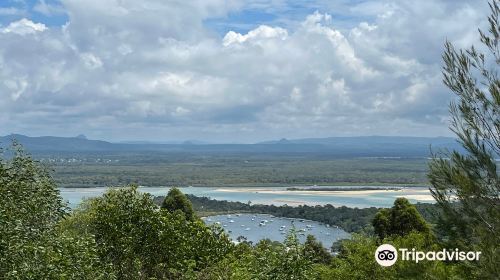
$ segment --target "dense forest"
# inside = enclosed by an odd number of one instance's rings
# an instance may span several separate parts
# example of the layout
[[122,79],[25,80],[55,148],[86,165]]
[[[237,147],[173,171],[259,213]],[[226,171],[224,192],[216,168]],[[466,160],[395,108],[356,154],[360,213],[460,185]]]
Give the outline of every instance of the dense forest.
[[295,155],[291,154],[207,154],[203,155],[186,153],[137,153],[115,154],[103,153],[96,155],[91,153],[79,154],[40,154],[35,157],[55,169],[55,179],[60,187],[100,187],[114,185],[136,184],[146,186],[176,186],[228,187],[235,186],[239,187],[256,186],[262,187],[271,186],[331,185],[402,185],[406,186],[417,185],[428,185],[427,173],[429,160],[421,158],[337,158],[312,154]]

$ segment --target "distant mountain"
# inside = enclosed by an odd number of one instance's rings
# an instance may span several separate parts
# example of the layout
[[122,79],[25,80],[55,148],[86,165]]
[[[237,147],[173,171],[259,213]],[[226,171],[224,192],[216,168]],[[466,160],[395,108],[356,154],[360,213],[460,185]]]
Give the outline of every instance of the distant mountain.
[[346,150],[357,151],[354,153],[376,154],[378,150],[381,154],[396,154],[400,153],[401,155],[410,154],[429,154],[431,148],[435,151],[442,149],[446,149],[463,150],[455,138],[447,137],[422,137],[376,136],[360,136],[356,137],[335,137],[321,138],[287,139],[283,139],[272,141],[261,142],[258,144],[271,145],[319,145],[323,146],[325,150],[336,150],[341,149]]
[[10,145],[11,141],[15,140],[22,144],[28,151],[104,151],[113,149],[113,144],[105,141],[87,139],[83,134],[76,137],[57,137],[51,136],[31,137],[19,134],[12,134],[6,136],[0,137],[0,147],[4,147]]
[[189,141],[173,144],[160,144],[145,142],[113,143],[97,140],[91,140],[84,137],[56,137],[52,136],[32,137],[16,134],[0,137],[0,147],[9,146],[11,139],[15,139],[29,151],[33,153],[53,153],[57,152],[74,153],[98,152],[185,152],[202,154],[207,153],[230,153],[235,154],[239,153],[282,154],[314,154],[320,156],[349,157],[426,157],[430,155],[430,148],[436,151],[444,148],[462,150],[454,138],[440,137],[431,138],[425,137],[397,137],[381,136],[316,138],[268,141],[255,144],[208,144],[197,141]]
[[283,138],[279,140],[262,142],[257,144],[306,144],[335,145],[370,145],[378,144],[386,145],[395,144],[402,145],[400,144],[421,145],[432,145],[447,146],[456,144],[456,139],[449,137],[410,137],[388,136],[359,136],[357,137],[339,137],[317,138],[313,138],[295,139],[291,140]]
[[132,144],[151,145],[162,145],[166,144],[171,145],[185,144],[190,145],[206,145],[211,143],[203,141],[195,140],[187,140],[185,141],[121,141],[117,143],[122,144]]

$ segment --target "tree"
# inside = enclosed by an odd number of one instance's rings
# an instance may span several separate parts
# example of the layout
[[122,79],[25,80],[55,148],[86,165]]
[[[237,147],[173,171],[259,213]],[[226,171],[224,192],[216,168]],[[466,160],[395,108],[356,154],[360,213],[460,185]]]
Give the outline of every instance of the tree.
[[280,280],[298,279],[302,280],[317,279],[314,269],[314,265],[305,255],[304,250],[304,246],[300,244],[295,231],[291,229],[284,243],[277,242],[266,239],[261,240],[254,247],[245,242],[237,245],[236,249],[218,264],[201,272],[198,279],[232,279],[236,280],[245,279]]
[[432,194],[443,210],[443,216],[440,227],[447,238],[454,245],[483,251],[480,263],[485,278],[500,275],[498,264],[500,257],[500,201],[499,197],[500,183],[495,157],[500,157],[500,81],[498,77],[498,66],[500,62],[500,51],[498,43],[500,34],[499,16],[500,12],[498,0],[493,0],[490,4],[491,13],[488,18],[489,28],[487,33],[479,30],[480,40],[486,53],[479,52],[474,46],[465,50],[456,50],[450,42],[446,42],[443,56],[444,64],[443,73],[445,85],[457,96],[457,101],[450,103],[451,123],[450,128],[457,136],[465,150],[464,154],[454,151],[435,155],[430,164],[429,176]]
[[[392,267],[381,267],[375,260],[374,253],[379,245],[379,240],[359,234],[354,234],[351,239],[343,240],[340,252],[337,257],[333,258],[331,268],[321,267],[318,279],[364,279],[368,280],[375,279],[390,279],[390,280],[403,279],[475,279],[466,271],[462,272],[457,269],[454,263],[447,263],[439,261],[427,261],[416,263],[412,261],[397,261]],[[404,236],[394,235],[383,240],[383,243],[391,244],[396,248],[414,248],[420,251],[434,251],[443,250],[431,239],[429,239],[427,234],[412,232]]]
[[306,241],[304,245],[304,253],[306,257],[307,258],[311,261],[315,263],[319,263],[328,264],[331,262],[332,256],[326,249],[322,244],[321,242],[317,241],[315,237],[312,235],[308,235],[306,239]]
[[404,236],[413,231],[429,234],[430,233],[430,229],[428,225],[414,206],[405,198],[397,198],[394,203],[393,207],[389,209],[381,209],[375,216],[372,223],[376,233],[380,239],[393,235]]
[[386,237],[391,234],[391,210],[389,209],[382,209],[378,212],[377,212],[372,222],[372,224],[374,228],[375,233],[379,236],[380,240]]
[[178,211],[182,212],[185,216],[187,220],[194,221],[195,217],[194,211],[191,203],[187,197],[176,187],[170,189],[161,206],[161,208],[168,211],[172,213]]
[[98,253],[102,263],[110,263],[119,279],[178,279],[185,278],[221,259],[232,250],[232,246],[228,238],[220,229],[207,227],[201,220],[187,221],[184,214],[178,211],[172,213],[160,210],[149,194],[139,192],[135,186],[125,188],[108,190],[103,196],[85,201],[65,222],[64,226],[70,231],[79,234],[88,233],[95,237],[95,242],[98,246]]
[[25,153],[20,145],[13,143],[13,157],[9,160],[5,160],[0,156],[0,279],[115,279],[113,274],[99,261],[95,242],[87,235],[73,235],[59,228],[60,223],[66,215],[65,206],[53,181],[48,170]]

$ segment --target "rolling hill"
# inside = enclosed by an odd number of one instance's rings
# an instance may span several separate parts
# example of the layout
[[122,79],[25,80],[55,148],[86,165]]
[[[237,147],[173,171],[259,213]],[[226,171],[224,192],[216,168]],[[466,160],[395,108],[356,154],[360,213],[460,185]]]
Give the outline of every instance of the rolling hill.
[[459,145],[454,138],[440,137],[431,138],[427,137],[404,137],[382,136],[344,137],[314,138],[288,140],[284,139],[253,144],[198,144],[191,142],[179,144],[157,144],[144,142],[132,143],[114,143],[98,140],[91,140],[81,135],[77,137],[58,137],[52,136],[32,137],[16,134],[0,137],[0,147],[7,147],[14,138],[32,153],[70,152],[78,153],[93,152],[168,152],[209,153],[228,153],[235,154],[239,153],[280,154],[313,154],[344,157],[426,157],[430,155],[431,147],[434,152],[443,149],[460,149]]

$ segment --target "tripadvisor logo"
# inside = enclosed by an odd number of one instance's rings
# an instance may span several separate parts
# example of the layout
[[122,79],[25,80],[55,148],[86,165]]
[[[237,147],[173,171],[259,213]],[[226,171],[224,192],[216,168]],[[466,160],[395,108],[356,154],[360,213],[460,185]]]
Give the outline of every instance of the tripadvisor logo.
[[375,259],[379,265],[387,267],[388,266],[392,266],[397,260],[397,252],[396,248],[389,244],[383,244],[379,246],[375,252]]
[[[451,250],[447,249],[443,249],[439,251],[427,251],[429,252],[418,251],[414,248],[410,250],[406,248],[400,248],[399,250],[400,256],[402,261],[413,261],[417,263],[424,260],[431,261],[439,260],[440,261],[478,261],[481,254],[481,252],[477,252],[471,251],[467,252],[457,249]],[[389,244],[382,244],[375,250],[375,259],[378,264],[385,267],[392,266],[398,260],[398,250],[393,246]]]

